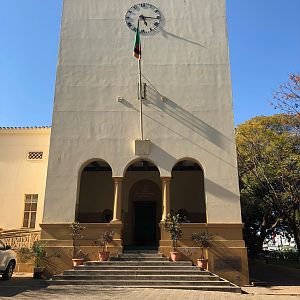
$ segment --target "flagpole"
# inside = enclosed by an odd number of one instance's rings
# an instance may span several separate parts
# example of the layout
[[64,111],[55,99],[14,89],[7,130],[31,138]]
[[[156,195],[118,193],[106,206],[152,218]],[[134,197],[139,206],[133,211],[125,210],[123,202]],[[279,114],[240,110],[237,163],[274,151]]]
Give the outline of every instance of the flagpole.
[[141,60],[138,60],[139,74],[139,90],[140,106],[140,128],[141,140],[145,139],[144,138],[143,133],[143,109],[142,105],[143,100],[142,95],[142,81],[141,64]]
[[[139,77],[139,88],[140,112],[140,132],[141,140],[145,139],[144,138],[143,129],[143,107],[142,86],[142,80],[141,63],[141,59],[142,58],[138,59],[138,63]],[[138,21],[138,25],[137,30],[139,30],[139,19]]]

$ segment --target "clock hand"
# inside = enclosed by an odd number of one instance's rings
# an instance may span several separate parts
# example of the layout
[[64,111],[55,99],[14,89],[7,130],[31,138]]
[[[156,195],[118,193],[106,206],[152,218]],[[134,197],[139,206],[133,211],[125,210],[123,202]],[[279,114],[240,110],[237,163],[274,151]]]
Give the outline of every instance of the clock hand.
[[140,16],[144,18],[142,19],[159,19],[159,17],[154,17],[142,16],[144,15]]
[[146,26],[147,26],[146,17],[142,15],[140,15],[139,19],[140,17],[141,21],[142,19],[145,25]]

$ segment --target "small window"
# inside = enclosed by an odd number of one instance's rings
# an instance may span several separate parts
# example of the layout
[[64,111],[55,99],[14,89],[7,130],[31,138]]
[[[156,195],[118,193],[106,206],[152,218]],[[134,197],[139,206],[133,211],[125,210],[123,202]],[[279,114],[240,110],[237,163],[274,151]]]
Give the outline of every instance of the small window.
[[28,152],[28,154],[27,159],[30,160],[42,160],[43,158],[43,152]]
[[29,194],[25,195],[25,204],[24,213],[23,224],[23,228],[35,228],[36,221],[37,205],[38,199],[38,195],[36,194]]

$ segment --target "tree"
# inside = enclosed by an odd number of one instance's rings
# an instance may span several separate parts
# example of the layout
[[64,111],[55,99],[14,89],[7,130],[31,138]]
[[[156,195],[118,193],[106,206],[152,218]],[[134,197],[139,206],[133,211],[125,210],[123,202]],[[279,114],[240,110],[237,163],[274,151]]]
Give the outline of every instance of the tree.
[[245,239],[250,251],[256,253],[262,250],[262,246],[265,238],[277,230],[286,231],[293,234],[297,247],[299,256],[300,246],[300,138],[299,134],[300,122],[299,118],[295,118],[291,115],[285,114],[281,114],[268,117],[256,117],[238,126],[236,133],[238,160],[240,186],[241,194],[242,212],[245,225]]
[[275,109],[279,109],[285,113],[291,114],[299,118],[300,116],[300,75],[297,75],[293,74],[289,76],[289,80],[288,82],[281,85],[280,85],[278,90],[273,96],[274,102],[272,103],[275,108]]

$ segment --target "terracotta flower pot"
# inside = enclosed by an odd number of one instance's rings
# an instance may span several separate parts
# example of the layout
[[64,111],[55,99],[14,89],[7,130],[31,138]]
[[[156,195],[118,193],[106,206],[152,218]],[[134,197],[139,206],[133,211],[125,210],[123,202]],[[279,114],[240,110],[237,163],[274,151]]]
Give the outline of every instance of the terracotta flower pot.
[[104,252],[99,252],[99,260],[102,261],[107,261],[109,259],[110,253],[111,252],[106,251]]
[[170,252],[171,258],[172,261],[177,262],[175,261],[180,261],[181,259],[181,252],[175,251],[174,252]]
[[197,266],[201,268],[202,269],[207,269],[207,265],[208,259],[202,258],[201,259],[197,259]]
[[83,265],[83,263],[84,259],[82,258],[74,258],[72,259],[73,265],[73,267],[81,265]]

